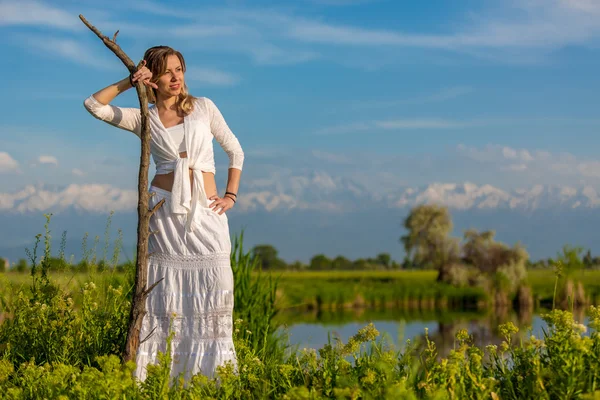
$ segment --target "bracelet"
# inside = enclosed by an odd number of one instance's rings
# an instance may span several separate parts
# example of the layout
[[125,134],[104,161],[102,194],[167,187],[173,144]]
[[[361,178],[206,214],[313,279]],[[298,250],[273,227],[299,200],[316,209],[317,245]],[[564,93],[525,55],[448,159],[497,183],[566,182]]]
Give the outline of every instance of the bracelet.
[[233,202],[234,200],[234,205],[236,202],[236,201],[233,197],[227,196],[225,195],[224,197],[230,198]]
[[129,81],[133,88],[134,86],[135,88],[135,85],[132,80],[132,73],[130,73],[129,77]]
[[225,194],[230,194],[236,197],[237,199],[237,194],[230,192],[226,191]]

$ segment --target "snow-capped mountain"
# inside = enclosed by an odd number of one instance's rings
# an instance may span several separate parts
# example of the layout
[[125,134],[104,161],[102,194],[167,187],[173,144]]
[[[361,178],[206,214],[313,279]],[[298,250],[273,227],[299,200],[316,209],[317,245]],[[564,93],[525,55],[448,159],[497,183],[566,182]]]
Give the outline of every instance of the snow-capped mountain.
[[424,203],[439,203],[447,205],[451,209],[467,210],[472,209],[501,209],[524,210],[531,211],[555,208],[578,209],[586,209],[600,207],[600,198],[597,191],[589,186],[577,187],[536,185],[532,187],[507,191],[488,185],[479,186],[472,183],[457,184],[451,183],[434,183],[421,188],[406,188],[397,196],[391,195],[387,197],[391,206],[402,208]]
[[[246,181],[241,189],[236,212],[249,213],[258,211],[275,212],[290,212],[294,210],[315,210],[339,213],[352,212],[368,209],[374,206],[395,209],[408,208],[418,204],[429,203],[445,204],[452,210],[505,210],[526,211],[568,209],[591,209],[600,207],[600,195],[592,186],[552,186],[536,185],[532,187],[509,190],[503,190],[488,184],[478,185],[471,183],[434,183],[420,187],[401,187],[388,189],[386,194],[370,192],[364,185],[347,178],[334,177],[325,173],[314,172],[310,174]],[[116,188],[110,185],[94,184],[82,185],[72,184],[64,187],[44,186],[28,186],[14,193],[0,193],[0,211],[13,213],[50,212],[58,213],[67,210],[90,213],[127,212],[134,211],[137,204],[137,190]]]
[[[280,252],[280,256],[289,261],[298,259],[307,262],[314,254],[341,255],[352,258],[373,256],[381,252],[390,252],[395,259],[402,259],[402,248],[398,239],[403,233],[402,222],[412,206],[424,203],[440,203],[449,205],[457,237],[466,229],[496,230],[498,239],[507,243],[523,242],[533,258],[554,256],[564,244],[578,245],[600,251],[595,239],[600,220],[600,197],[592,186],[536,186],[514,190],[505,190],[489,185],[478,185],[471,183],[434,183],[420,187],[387,187],[384,192],[374,192],[354,180],[318,172],[301,175],[272,177],[268,179],[243,181],[237,206],[229,212],[230,230],[233,235],[245,230],[245,248],[262,243],[273,244]],[[54,240],[59,240],[61,231],[68,230],[67,253],[79,254],[81,247],[81,239],[87,231],[92,239],[96,235],[102,237],[110,210],[116,211],[112,221],[113,239],[117,228],[123,229],[123,242],[129,250],[125,252],[132,258],[137,224],[137,190],[122,189],[109,185],[70,185],[61,187],[44,185],[28,186],[16,192],[0,194],[0,226],[9,228],[0,231],[0,255],[15,260],[24,256],[24,247],[31,246],[37,233],[43,232],[45,220],[42,213],[53,213],[51,226]]]

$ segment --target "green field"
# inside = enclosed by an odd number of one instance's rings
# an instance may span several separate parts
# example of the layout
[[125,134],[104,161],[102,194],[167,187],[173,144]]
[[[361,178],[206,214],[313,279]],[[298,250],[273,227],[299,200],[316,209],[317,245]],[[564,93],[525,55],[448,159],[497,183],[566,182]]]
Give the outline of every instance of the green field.
[[[318,308],[323,309],[348,308],[367,306],[372,308],[435,309],[481,309],[489,305],[489,295],[481,288],[460,288],[436,283],[437,271],[367,271],[273,272],[272,276],[279,278],[279,285],[285,306],[312,309]],[[528,274],[527,284],[532,288],[534,303],[538,305],[551,303],[557,278],[551,270],[530,270]],[[573,278],[582,282],[591,303],[598,303],[600,299],[600,270],[584,270],[577,273]],[[564,279],[559,279],[559,285],[563,283]]]
[[[404,270],[402,271],[370,271],[264,272],[260,273],[278,280],[278,306],[282,309],[319,310],[328,310],[360,308],[414,310],[424,312],[440,309],[445,310],[481,310],[489,306],[489,295],[481,288],[464,287],[460,288],[436,283],[437,271]],[[101,287],[108,287],[109,283],[114,287],[125,284],[127,278],[125,273],[107,271],[102,273],[89,273],[55,272],[51,274],[53,281],[64,290],[71,291],[76,304],[80,303],[80,294],[76,288],[80,288],[87,281],[99,282]],[[532,288],[535,304],[538,306],[550,303],[553,296],[556,277],[551,270],[529,270],[527,282]],[[582,270],[575,275],[574,279],[581,281],[592,304],[600,304],[600,270]],[[0,285],[4,293],[14,293],[19,286],[25,287],[32,281],[29,274],[12,272],[0,274]]]

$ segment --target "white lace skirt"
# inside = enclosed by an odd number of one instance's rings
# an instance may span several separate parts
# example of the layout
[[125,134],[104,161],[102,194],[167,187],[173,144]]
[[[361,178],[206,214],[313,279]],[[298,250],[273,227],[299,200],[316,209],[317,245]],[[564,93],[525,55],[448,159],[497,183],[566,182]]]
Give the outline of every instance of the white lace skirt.
[[231,246],[227,214],[220,215],[211,209],[199,205],[195,216],[197,223],[195,230],[184,237],[185,216],[169,214],[170,192],[151,186],[150,209],[164,197],[165,203],[150,219],[150,230],[159,232],[149,236],[149,252],[154,253],[149,257],[148,270],[148,285],[152,284],[158,280],[164,278],[149,294],[146,304],[147,313],[143,320],[140,341],[151,335],[140,346],[136,357],[137,367],[134,376],[143,381],[147,377],[146,365],[158,362],[157,351],[165,352],[170,319],[174,318],[171,328],[174,332],[171,351],[172,356],[171,377],[176,376],[183,372],[186,382],[197,373],[213,378],[217,366],[231,360],[237,370],[236,355],[232,339],[234,295],[234,282],[230,260]]

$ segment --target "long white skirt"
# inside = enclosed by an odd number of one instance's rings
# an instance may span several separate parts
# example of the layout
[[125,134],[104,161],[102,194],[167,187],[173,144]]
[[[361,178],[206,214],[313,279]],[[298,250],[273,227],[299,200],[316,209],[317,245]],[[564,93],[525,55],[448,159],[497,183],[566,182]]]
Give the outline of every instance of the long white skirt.
[[234,281],[230,260],[231,246],[227,215],[218,213],[199,204],[195,216],[197,223],[195,230],[184,237],[185,216],[171,214],[168,210],[171,193],[155,187],[151,187],[150,209],[164,198],[166,203],[150,218],[150,230],[159,232],[149,236],[149,252],[153,254],[149,257],[148,270],[148,285],[164,278],[150,293],[146,302],[147,313],[143,320],[140,336],[140,341],[149,336],[140,346],[136,357],[137,367],[134,376],[143,381],[147,377],[146,365],[158,363],[157,351],[165,352],[170,321],[173,317],[172,329],[174,333],[171,350],[173,361],[171,367],[171,378],[183,372],[186,382],[194,375],[200,372],[205,376],[213,377],[217,366],[231,359],[237,371],[236,354],[232,339],[234,295]]

